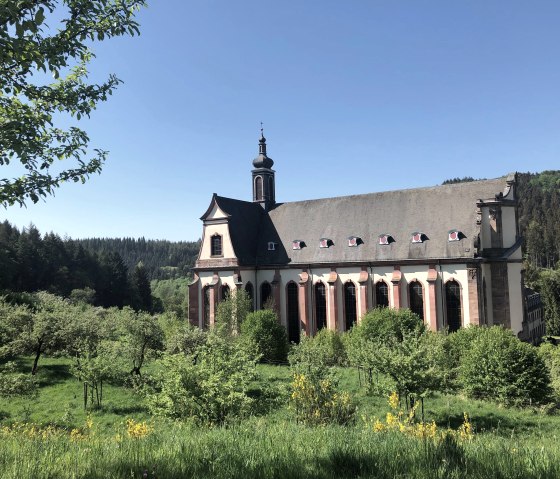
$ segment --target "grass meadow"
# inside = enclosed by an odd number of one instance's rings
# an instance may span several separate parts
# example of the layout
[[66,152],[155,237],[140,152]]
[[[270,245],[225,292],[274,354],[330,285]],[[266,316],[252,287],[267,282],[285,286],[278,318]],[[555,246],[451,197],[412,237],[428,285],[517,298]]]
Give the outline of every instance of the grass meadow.
[[[276,386],[281,396],[278,406],[264,415],[243,420],[225,427],[201,427],[194,424],[151,417],[141,400],[131,389],[108,385],[104,388],[104,406],[100,409],[84,412],[82,402],[82,384],[69,374],[69,360],[46,358],[41,361],[39,370],[40,392],[36,398],[0,400],[0,478],[233,478],[343,478],[347,477],[398,478],[560,478],[560,447],[557,435],[560,430],[560,415],[553,411],[504,408],[482,401],[467,400],[459,396],[438,396],[425,400],[426,422],[434,421],[439,431],[460,428],[466,411],[474,430],[474,436],[464,440],[449,434],[439,439],[413,437],[393,429],[377,430],[370,425],[373,417],[384,419],[391,410],[386,397],[368,395],[360,385],[356,369],[342,369],[338,371],[340,389],[350,392],[358,408],[355,423],[349,426],[329,426],[309,427],[296,423],[288,406],[289,369],[284,366],[260,366],[261,380]],[[25,358],[18,361],[21,368],[30,368],[30,361]]]

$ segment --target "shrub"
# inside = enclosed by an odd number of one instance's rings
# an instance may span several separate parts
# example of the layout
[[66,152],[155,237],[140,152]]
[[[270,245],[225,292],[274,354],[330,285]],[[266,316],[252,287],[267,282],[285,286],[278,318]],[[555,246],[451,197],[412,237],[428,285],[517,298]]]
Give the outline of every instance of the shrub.
[[262,310],[248,314],[241,326],[241,334],[246,340],[254,342],[258,353],[261,357],[261,361],[266,362],[284,362],[287,360],[288,344],[287,336],[285,328],[280,324],[274,311],[270,310]]
[[539,355],[546,365],[550,374],[552,387],[557,401],[560,400],[560,349],[558,346],[548,343],[539,346],[538,351]]
[[420,317],[408,309],[403,309],[397,310],[390,308],[376,308],[367,312],[361,320],[359,324],[353,327],[357,331],[353,332],[365,340],[384,341],[394,338],[398,341],[402,341],[404,335],[408,332],[416,332],[420,335],[425,329],[425,325]]
[[494,400],[507,405],[523,405],[544,403],[549,401],[551,392],[549,373],[542,359],[537,353],[536,348],[517,339],[511,332],[500,327],[496,326],[489,328],[480,328],[462,357],[459,372],[459,378],[463,390],[469,397]]
[[310,425],[318,425],[331,423],[346,424],[352,420],[355,412],[356,408],[347,392],[339,392],[335,380],[329,375],[325,376],[295,372],[293,378],[291,385],[291,403],[296,415],[297,421]]
[[0,397],[8,398],[19,397],[31,397],[37,394],[37,384],[35,377],[18,372],[18,371],[14,362],[6,362],[0,370]]
[[252,381],[256,378],[255,353],[250,348],[250,344],[242,341],[233,341],[215,333],[210,333],[206,344],[198,349],[196,356],[180,354],[173,355],[165,354],[159,364],[159,372],[156,376],[156,391],[147,394],[148,406],[152,413],[180,419],[191,417],[203,424],[220,424],[249,415],[253,410],[255,401],[249,394]]
[[347,359],[345,346],[342,339],[342,335],[338,332],[326,329],[321,329],[314,337],[302,336],[300,343],[292,347],[289,357],[290,364],[293,366],[299,363],[305,363],[312,367],[324,368],[334,366],[341,366],[345,364]]

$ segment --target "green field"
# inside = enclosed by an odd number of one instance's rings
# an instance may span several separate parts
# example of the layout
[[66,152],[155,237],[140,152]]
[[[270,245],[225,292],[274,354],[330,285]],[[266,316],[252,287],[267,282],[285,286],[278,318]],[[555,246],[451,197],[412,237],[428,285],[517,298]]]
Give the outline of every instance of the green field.
[[[353,425],[309,427],[296,424],[288,405],[289,368],[284,366],[258,366],[262,382],[276,386],[281,398],[278,406],[265,415],[249,418],[225,427],[208,428],[151,417],[139,396],[122,386],[105,385],[102,409],[83,411],[82,384],[69,374],[69,360],[46,358],[41,363],[39,372],[40,392],[35,399],[14,399],[1,402],[0,478],[18,478],[197,477],[319,478],[323,477],[438,478],[555,478],[560,477],[560,449],[557,438],[560,422],[559,415],[544,410],[500,408],[488,402],[469,400],[456,396],[437,396],[426,400],[426,422],[436,421],[438,430],[459,428],[466,411],[474,428],[474,438],[462,441],[450,437],[444,440],[420,439],[395,431],[375,432],[361,417],[383,419],[390,410],[387,398],[369,395],[359,384],[357,371],[353,369],[338,369],[340,388],[350,392],[358,407],[357,419]],[[133,419],[140,429],[132,428],[130,437],[126,419]],[[20,368],[30,368],[30,359],[20,359]]]

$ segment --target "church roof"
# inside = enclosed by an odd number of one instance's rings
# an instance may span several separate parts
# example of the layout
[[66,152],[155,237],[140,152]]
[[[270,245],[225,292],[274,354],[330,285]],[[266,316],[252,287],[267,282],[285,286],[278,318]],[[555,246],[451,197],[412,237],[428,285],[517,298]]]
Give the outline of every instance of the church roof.
[[[506,177],[477,181],[422,188],[293,202],[279,204],[267,214],[262,214],[253,256],[258,265],[367,262],[372,261],[399,261],[411,259],[470,258],[474,256],[474,241],[478,233],[477,222],[477,201],[481,199],[494,199],[506,186]],[[245,228],[256,229],[256,223],[245,223],[245,227],[230,229],[232,237],[239,235],[234,244],[242,243],[241,238],[248,234]],[[449,234],[452,229],[462,233],[460,241],[449,241]],[[379,235],[390,235],[394,241],[387,244],[379,244]],[[356,246],[349,246],[349,237],[359,237],[363,243]],[[303,241],[305,245],[302,249],[292,249],[293,240]],[[421,233],[423,242],[412,242],[413,233]],[[321,238],[331,240],[328,247],[318,247]],[[277,243],[275,249],[271,251],[267,247],[269,242]]]
[[[420,188],[276,204],[267,214],[259,204],[215,195],[213,199],[226,214],[233,248],[241,265],[253,265],[314,264],[386,261],[391,262],[418,259],[474,258],[474,242],[478,233],[476,204],[480,200],[493,199],[506,188],[506,176],[501,178]],[[449,241],[452,230],[458,233],[458,241]],[[380,244],[380,236],[389,236],[388,244]],[[294,240],[302,246],[300,250],[291,248]],[[354,246],[348,246],[351,237],[359,239]],[[320,247],[320,239],[327,239],[325,247]],[[418,235],[419,242],[411,241],[414,234]],[[269,243],[274,243],[274,249],[269,248]]]

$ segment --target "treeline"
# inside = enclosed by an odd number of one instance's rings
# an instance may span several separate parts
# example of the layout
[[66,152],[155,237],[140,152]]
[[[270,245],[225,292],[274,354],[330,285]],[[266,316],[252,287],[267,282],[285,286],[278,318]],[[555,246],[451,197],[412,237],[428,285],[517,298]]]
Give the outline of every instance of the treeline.
[[105,307],[131,305],[136,309],[149,310],[153,309],[149,280],[145,269],[140,263],[129,271],[121,256],[115,251],[91,252],[76,241],[64,240],[52,232],[43,236],[35,226],[31,225],[21,231],[5,220],[0,226],[0,291],[11,292],[23,292],[46,291],[65,298],[72,297],[99,306]]
[[520,200],[519,211],[519,221],[521,234],[524,238],[526,259],[534,266],[544,268],[554,268],[560,259],[560,171],[546,171],[539,173],[519,173],[518,191]]
[[118,253],[130,271],[141,261],[144,265],[149,279],[169,279],[187,277],[193,267],[200,248],[200,241],[182,242],[172,242],[165,240],[147,240],[143,238],[90,238],[86,239],[74,240],[75,243],[92,252],[99,254],[114,252]]

